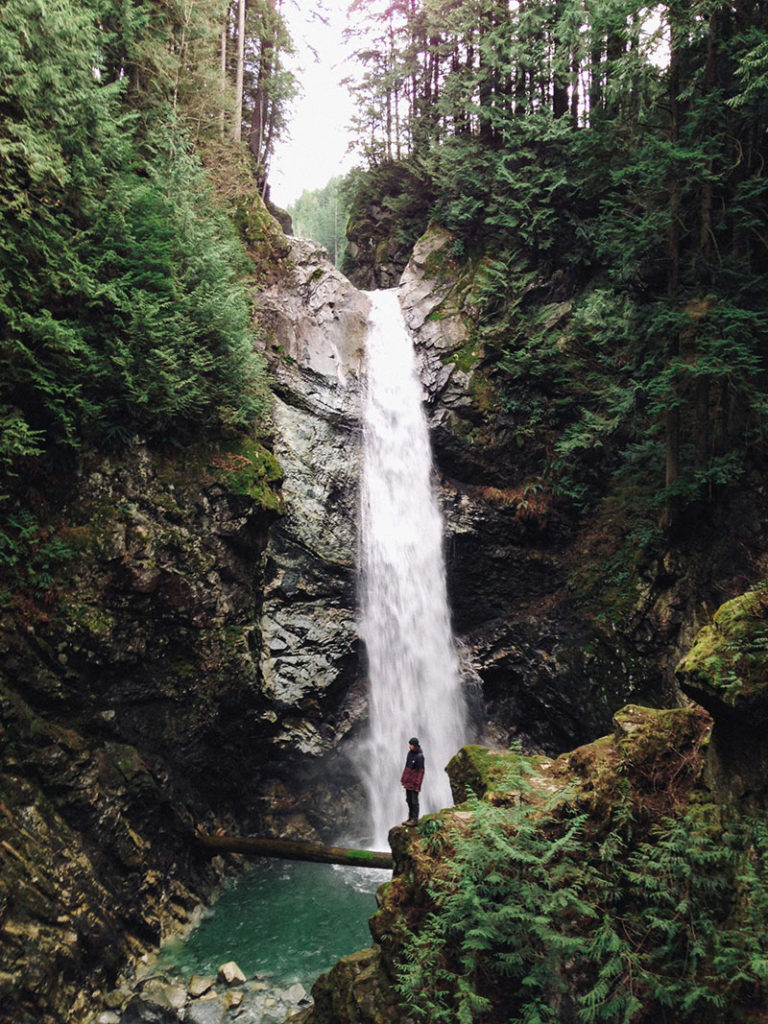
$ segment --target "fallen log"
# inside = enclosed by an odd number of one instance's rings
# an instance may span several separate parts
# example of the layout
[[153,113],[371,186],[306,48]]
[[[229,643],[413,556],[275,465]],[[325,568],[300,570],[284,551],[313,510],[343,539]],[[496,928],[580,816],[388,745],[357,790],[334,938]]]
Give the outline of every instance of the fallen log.
[[367,868],[393,869],[392,853],[328,846],[319,843],[208,834],[198,830],[194,837],[202,846],[214,853],[232,852],[252,856],[260,856],[304,861],[328,863]]

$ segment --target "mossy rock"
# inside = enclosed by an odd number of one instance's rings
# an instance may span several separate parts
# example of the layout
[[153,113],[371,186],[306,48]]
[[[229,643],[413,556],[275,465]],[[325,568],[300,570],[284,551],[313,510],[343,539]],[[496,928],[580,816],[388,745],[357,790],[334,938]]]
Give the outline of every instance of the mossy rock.
[[550,765],[549,759],[538,756],[525,756],[514,750],[494,750],[478,745],[466,745],[454,756],[446,767],[455,804],[463,804],[472,793],[478,798],[504,802],[504,795],[509,790],[507,779],[521,775],[536,778],[542,765]]
[[628,764],[653,764],[666,757],[670,750],[682,750],[699,741],[702,734],[702,718],[698,710],[688,708],[654,709],[633,705],[627,705],[614,714],[613,719],[616,742],[623,761]]
[[479,745],[466,745],[450,761],[446,768],[450,781],[453,798],[456,804],[464,803],[472,793],[480,799],[488,792],[494,790],[508,774],[512,763],[509,758],[515,759],[519,756],[507,751],[495,751]]
[[751,728],[768,723],[768,584],[724,603],[715,614],[712,623],[700,631],[691,650],[680,662],[676,671],[681,688],[709,711],[716,720],[720,717],[742,717]]
[[559,756],[554,765],[554,773],[574,785],[574,798],[589,811],[592,828],[599,832],[608,829],[624,807],[646,822],[656,820],[688,803],[693,789],[699,780],[711,724],[710,718],[702,708],[655,709],[628,704],[613,716],[614,733]]
[[226,487],[231,493],[251,498],[266,510],[282,514],[283,502],[279,490],[283,477],[282,467],[276,457],[259,442],[251,439],[242,439],[228,450],[210,457],[209,468],[216,480]]
[[398,1004],[398,997],[383,968],[380,947],[375,946],[341,958],[329,972],[319,977],[312,989],[314,1007],[301,1020],[307,1024],[392,1024],[403,1018]]

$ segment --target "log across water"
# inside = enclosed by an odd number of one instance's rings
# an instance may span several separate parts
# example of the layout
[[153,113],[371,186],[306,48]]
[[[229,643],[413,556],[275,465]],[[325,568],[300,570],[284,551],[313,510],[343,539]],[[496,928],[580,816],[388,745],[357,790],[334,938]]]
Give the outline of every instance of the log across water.
[[199,831],[194,835],[198,843],[213,853],[233,852],[248,855],[337,864],[349,866],[392,870],[393,866],[392,853],[328,846],[318,843],[221,835],[212,835]]

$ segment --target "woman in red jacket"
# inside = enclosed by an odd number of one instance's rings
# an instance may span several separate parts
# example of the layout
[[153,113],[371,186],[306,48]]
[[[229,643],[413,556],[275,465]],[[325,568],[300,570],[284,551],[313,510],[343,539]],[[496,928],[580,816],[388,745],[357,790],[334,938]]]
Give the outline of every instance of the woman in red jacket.
[[412,737],[409,741],[409,748],[406,758],[405,767],[401,776],[401,783],[405,790],[408,809],[408,819],[402,823],[408,826],[416,826],[419,816],[419,794],[425,770],[425,762],[418,738]]

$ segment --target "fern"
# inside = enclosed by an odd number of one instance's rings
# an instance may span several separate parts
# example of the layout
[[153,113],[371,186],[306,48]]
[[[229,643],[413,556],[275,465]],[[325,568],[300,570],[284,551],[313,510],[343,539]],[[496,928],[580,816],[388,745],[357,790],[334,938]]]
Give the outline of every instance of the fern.
[[[565,791],[544,808],[523,802],[513,807],[496,807],[471,798],[472,828],[454,831],[444,821],[441,831],[450,854],[429,888],[433,909],[406,944],[398,975],[398,989],[410,1014],[417,1020],[463,1024],[476,1021],[558,1022],[564,1001],[573,1003],[572,1016],[582,1024],[634,1024],[668,1014],[676,1021],[730,1024],[730,1008],[746,997],[754,1001],[768,984],[768,958],[763,947],[764,923],[768,916],[768,829],[763,821],[743,820],[721,834],[692,816],[681,815],[661,822],[650,836],[638,841],[631,813],[616,816],[616,828],[597,845],[585,830],[584,817],[572,811]],[[507,785],[524,793],[528,787],[521,767]]]

